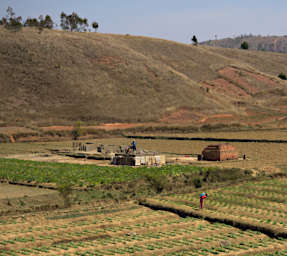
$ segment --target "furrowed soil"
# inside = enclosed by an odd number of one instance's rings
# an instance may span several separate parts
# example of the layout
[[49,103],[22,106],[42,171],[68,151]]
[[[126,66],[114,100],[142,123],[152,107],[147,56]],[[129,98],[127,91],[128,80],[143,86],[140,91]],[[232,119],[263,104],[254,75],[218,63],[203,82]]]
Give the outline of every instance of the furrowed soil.
[[104,204],[77,206],[67,209],[29,214],[24,214],[5,217],[1,219],[0,230],[0,255],[103,255],[212,255],[216,254],[225,255],[241,255],[266,251],[273,252],[287,249],[287,241],[283,240],[273,239],[263,234],[248,230],[244,231],[224,224],[212,223],[192,217],[182,218],[175,214],[163,211],[154,211],[131,202],[121,204]]

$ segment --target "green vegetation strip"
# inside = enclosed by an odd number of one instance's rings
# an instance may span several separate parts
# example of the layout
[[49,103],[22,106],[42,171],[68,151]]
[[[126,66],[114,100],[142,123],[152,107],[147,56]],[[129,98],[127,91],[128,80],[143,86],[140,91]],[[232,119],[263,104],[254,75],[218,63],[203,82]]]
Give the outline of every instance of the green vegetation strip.
[[267,235],[271,237],[278,238],[287,238],[287,232],[283,229],[279,227],[276,228],[266,224],[258,223],[256,225],[250,222],[234,217],[225,216],[221,216],[220,213],[207,213],[203,210],[194,210],[193,208],[186,206],[174,205],[176,204],[162,202],[158,200],[152,199],[144,199],[139,201],[140,205],[148,207],[155,210],[162,210],[172,212],[177,214],[180,216],[185,217],[187,216],[204,219],[211,222],[217,222],[226,224],[244,230],[249,229],[254,231],[258,231]]
[[186,166],[180,166],[176,165],[172,166],[154,167],[144,167],[136,168],[128,166],[114,167],[105,167],[93,165],[86,165],[62,163],[55,163],[28,161],[13,159],[0,159],[0,179],[11,182],[24,182],[34,184],[59,184],[68,183],[73,186],[88,188],[98,187],[101,185],[116,184],[128,182],[136,182],[143,179],[149,182],[155,186],[159,192],[163,190],[170,183],[168,177],[184,182],[188,179],[192,186],[194,178],[197,186],[201,186],[201,182],[212,182],[234,180],[241,178],[250,178],[252,173],[238,169],[223,169],[206,167]]

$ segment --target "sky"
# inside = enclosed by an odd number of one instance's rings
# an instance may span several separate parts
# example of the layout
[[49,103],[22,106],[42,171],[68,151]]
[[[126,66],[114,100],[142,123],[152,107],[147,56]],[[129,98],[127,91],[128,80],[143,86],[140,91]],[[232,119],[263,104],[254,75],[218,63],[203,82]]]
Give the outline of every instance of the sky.
[[59,16],[62,11],[68,14],[75,12],[82,17],[88,18],[89,23],[96,21],[100,24],[98,32],[104,33],[137,35],[161,38],[184,43],[190,43],[191,36],[196,35],[199,41],[211,40],[229,37],[235,37],[243,34],[266,35],[287,35],[287,0],[0,0],[0,18],[6,15],[6,10],[8,6],[12,7],[17,16],[21,16],[25,19],[28,17],[37,17],[42,14],[44,15],[49,14],[55,22],[59,24]]

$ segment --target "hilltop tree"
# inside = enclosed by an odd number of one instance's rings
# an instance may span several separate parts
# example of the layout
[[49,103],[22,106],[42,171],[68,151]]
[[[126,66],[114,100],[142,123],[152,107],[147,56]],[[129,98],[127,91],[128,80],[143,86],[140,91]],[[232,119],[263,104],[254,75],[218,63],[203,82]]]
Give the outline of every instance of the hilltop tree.
[[50,29],[52,29],[54,27],[54,23],[52,19],[49,15],[46,15],[44,19],[43,15],[40,15],[38,19],[36,18],[27,18],[24,24],[25,27],[37,27],[41,30],[45,28]]
[[23,26],[21,22],[22,21],[22,17],[20,16],[16,17],[12,7],[9,6],[6,11],[7,13],[6,17],[3,17],[1,20],[0,24],[3,25],[7,29],[16,30],[20,30],[22,27]]
[[54,23],[52,19],[49,15],[46,15],[44,19],[42,15],[40,16],[39,17],[39,26],[43,28],[52,29],[54,27]]
[[39,22],[38,22],[37,18],[32,18],[28,17],[24,23],[24,27],[37,27],[39,26]]
[[100,25],[96,22],[94,22],[93,21],[92,26],[96,33],[97,29],[98,31],[99,26]]
[[80,32],[87,31],[89,24],[88,26],[88,21],[86,18],[82,18],[77,14],[74,11],[72,14],[68,15],[63,12],[62,12],[60,17],[61,19],[61,28],[64,30],[68,30],[72,32],[75,31]]
[[249,48],[249,46],[247,42],[245,40],[244,43],[243,41],[240,47],[240,48],[244,50],[248,50]]

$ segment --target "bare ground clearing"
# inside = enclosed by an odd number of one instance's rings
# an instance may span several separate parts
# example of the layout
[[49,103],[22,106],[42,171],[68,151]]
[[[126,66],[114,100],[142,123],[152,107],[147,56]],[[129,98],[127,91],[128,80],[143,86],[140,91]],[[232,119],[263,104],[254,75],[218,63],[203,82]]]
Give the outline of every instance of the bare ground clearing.
[[[213,166],[247,168],[267,171],[282,166],[287,166],[287,160],[286,156],[287,148],[287,144],[265,143],[255,143],[235,142],[231,144],[239,151],[241,157],[244,153],[247,157],[246,161],[239,160],[220,162],[193,161],[194,159],[183,158],[182,164],[187,164]],[[110,161],[103,161],[80,159],[75,159],[63,156],[51,155],[50,152],[51,149],[64,149],[71,148],[73,141],[67,141],[63,142],[24,143],[0,144],[0,157],[17,158],[27,160],[77,163],[86,164],[108,165]],[[188,156],[194,156],[201,153],[204,148],[210,144],[216,144],[216,142],[192,141],[157,140],[149,140],[139,139],[137,142],[137,147],[140,148],[165,153],[173,157],[178,153],[181,157]],[[205,133],[183,134],[178,134],[178,136],[207,137],[245,138],[286,139],[286,130],[283,131],[247,132],[219,133]],[[129,145],[132,139],[120,138],[106,138],[104,139],[88,140],[95,143],[114,145]],[[167,135],[177,136],[176,134],[152,134],[164,136]]]
[[0,183],[0,200],[3,199],[7,199],[18,198],[35,196],[46,195],[57,194],[57,192],[53,190],[45,189],[40,188],[23,186]]

